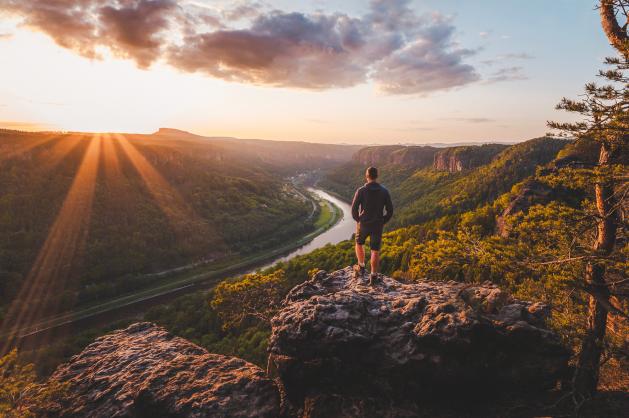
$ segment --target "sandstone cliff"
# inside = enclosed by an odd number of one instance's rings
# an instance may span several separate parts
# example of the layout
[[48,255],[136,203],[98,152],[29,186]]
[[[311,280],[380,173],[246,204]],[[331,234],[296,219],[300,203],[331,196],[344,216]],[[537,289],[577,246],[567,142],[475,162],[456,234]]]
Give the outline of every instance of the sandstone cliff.
[[458,172],[478,167],[487,164],[499,153],[508,147],[508,145],[496,144],[485,144],[480,146],[464,146],[447,148],[437,152],[434,156],[434,161],[433,168],[440,171]]

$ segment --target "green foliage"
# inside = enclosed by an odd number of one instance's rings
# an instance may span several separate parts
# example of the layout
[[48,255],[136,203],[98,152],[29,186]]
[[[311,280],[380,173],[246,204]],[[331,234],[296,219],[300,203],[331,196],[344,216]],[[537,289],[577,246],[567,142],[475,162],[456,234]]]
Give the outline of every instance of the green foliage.
[[240,324],[233,324],[228,330],[221,319],[221,314],[209,302],[213,300],[213,292],[208,293],[200,292],[180,297],[170,304],[153,308],[146,313],[145,319],[166,327],[170,332],[183,337],[205,348],[210,352],[215,353],[240,357],[262,367],[266,367],[267,348],[267,341],[270,334],[270,326],[254,318]]
[[594,82],[585,84],[585,91],[579,100],[569,99],[564,97],[555,108],[580,115],[582,119],[576,122],[548,122],[549,127],[566,135],[572,135],[579,141],[594,141],[603,146],[611,155],[611,160],[623,159],[629,145],[629,104],[627,100],[627,88],[629,84],[629,56],[625,51],[624,55],[605,59],[605,64],[611,69],[600,71],[598,75],[605,84],[600,85]]
[[40,416],[57,397],[63,394],[68,385],[52,381],[45,383],[38,383],[33,364],[21,364],[18,360],[17,351],[15,350],[0,358],[0,416],[8,418],[27,418]]
[[552,160],[560,149],[566,145],[565,141],[549,138],[537,138],[510,147],[503,151],[489,164],[482,166],[467,173],[458,173],[444,178],[439,186],[425,193],[423,187],[416,188],[410,187],[413,195],[418,196],[406,207],[402,207],[396,216],[397,221],[394,225],[404,225],[420,223],[433,218],[449,214],[456,214],[475,209],[507,192],[517,183],[534,174],[537,166],[545,164]]
[[217,285],[213,292],[214,296],[211,302],[212,308],[217,311],[225,329],[241,326],[245,320],[253,318],[268,324],[278,308],[285,290],[285,282],[284,271],[280,269],[272,273],[264,275],[260,274],[247,274],[233,281],[224,281]]

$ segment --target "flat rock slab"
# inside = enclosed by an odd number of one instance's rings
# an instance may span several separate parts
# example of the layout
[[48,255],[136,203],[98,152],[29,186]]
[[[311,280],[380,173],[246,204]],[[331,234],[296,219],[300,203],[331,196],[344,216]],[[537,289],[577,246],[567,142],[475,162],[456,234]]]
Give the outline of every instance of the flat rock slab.
[[127,328],[99,338],[82,352],[57,369],[51,379],[69,383],[69,391],[60,402],[60,407],[50,412],[50,416],[65,417],[264,417],[274,418],[279,415],[279,394],[275,385],[259,367],[240,359],[209,353],[204,349],[184,339],[172,336],[165,329],[150,323],[136,323]]
[[566,367],[569,354],[556,335],[546,327],[545,322],[550,310],[545,305],[513,299],[508,293],[489,283],[472,286],[455,282],[421,282],[406,284],[381,275],[379,284],[370,287],[360,278],[354,278],[349,267],[329,274],[321,270],[310,280],[294,288],[287,296],[278,314],[273,318],[270,345],[270,363],[279,377],[289,399],[301,408],[312,406],[314,400],[331,395],[352,398],[398,399],[402,402],[443,394],[451,399],[483,392],[495,394],[511,391],[528,391],[553,386]]

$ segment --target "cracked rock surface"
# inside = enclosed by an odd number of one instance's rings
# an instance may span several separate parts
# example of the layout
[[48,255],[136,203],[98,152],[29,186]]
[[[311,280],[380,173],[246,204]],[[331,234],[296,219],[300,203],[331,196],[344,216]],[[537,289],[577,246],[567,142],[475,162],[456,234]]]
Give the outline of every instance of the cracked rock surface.
[[51,378],[69,383],[69,391],[61,400],[58,409],[49,411],[49,416],[62,417],[243,417],[261,417],[276,418],[279,414],[279,396],[276,386],[259,367],[238,358],[209,353],[204,349],[184,339],[172,336],[165,329],[150,323],[136,323],[123,330],[117,331],[97,339],[82,352],[57,369]]
[[[550,309],[542,304],[513,299],[508,293],[489,283],[472,286],[455,282],[418,282],[406,284],[381,275],[379,284],[370,287],[347,268],[331,273],[319,272],[310,280],[292,289],[272,323],[272,335],[270,341],[270,363],[281,382],[288,399],[307,416],[318,416],[314,405],[340,404],[344,411],[358,411],[367,399],[374,405],[388,405],[393,398],[398,406],[407,401],[415,405],[418,400],[445,395],[452,399],[485,391],[489,393],[533,390],[552,387],[566,367],[569,353],[560,343],[558,336],[545,326]],[[405,416],[398,414],[388,415],[380,409],[379,416]],[[355,416],[370,416],[364,411]],[[380,407],[372,406],[367,409],[374,411]],[[338,416],[354,416],[350,413],[343,413]],[[335,399],[327,403],[321,399]]]

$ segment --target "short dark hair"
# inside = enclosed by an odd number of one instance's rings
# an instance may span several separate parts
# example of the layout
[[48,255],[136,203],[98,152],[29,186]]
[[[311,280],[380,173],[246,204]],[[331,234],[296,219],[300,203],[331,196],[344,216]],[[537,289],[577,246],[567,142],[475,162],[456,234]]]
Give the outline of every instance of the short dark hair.
[[366,173],[367,177],[370,179],[374,180],[378,178],[378,171],[376,167],[370,166],[372,167],[367,168]]

